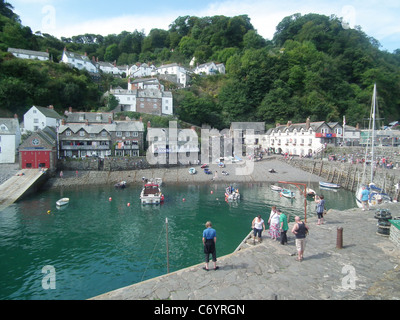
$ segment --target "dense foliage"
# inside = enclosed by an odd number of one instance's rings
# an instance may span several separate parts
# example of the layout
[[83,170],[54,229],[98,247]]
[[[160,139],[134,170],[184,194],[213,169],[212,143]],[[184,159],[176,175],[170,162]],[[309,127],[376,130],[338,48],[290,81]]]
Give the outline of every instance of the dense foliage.
[[304,122],[308,116],[313,120],[342,121],[344,114],[348,124],[354,125],[369,116],[372,87],[377,82],[381,115],[387,122],[400,119],[400,49],[392,53],[379,50],[380,45],[376,40],[366,35],[360,28],[352,29],[342,25],[341,19],[317,14],[300,15],[296,14],[285,18],[278,24],[274,38],[270,41],[261,37],[253,27],[247,14],[234,17],[217,16],[200,18],[189,16],[179,17],[169,26],[169,30],[154,29],[146,36],[143,32],[135,31],[105,36],[90,34],[58,39],[48,34],[32,33],[29,27],[22,26],[10,5],[0,0],[0,107],[10,113],[24,113],[32,104],[41,105],[53,104],[57,110],[62,111],[69,107],[88,110],[100,107],[101,96],[109,85],[123,85],[123,81],[119,81],[104,75],[100,82],[94,82],[87,73],[71,69],[57,63],[18,60],[6,53],[8,47],[12,47],[43,51],[48,50],[55,62],[60,60],[64,47],[71,51],[89,54],[89,58],[95,57],[102,61],[116,61],[119,65],[140,62],[159,64],[176,62],[188,67],[193,57],[200,63],[214,61],[226,64],[227,74],[210,77],[194,77],[189,89],[174,90],[175,113],[181,120],[200,125],[207,123],[218,128],[228,127],[231,121],[266,121],[269,125],[290,120],[294,122]]

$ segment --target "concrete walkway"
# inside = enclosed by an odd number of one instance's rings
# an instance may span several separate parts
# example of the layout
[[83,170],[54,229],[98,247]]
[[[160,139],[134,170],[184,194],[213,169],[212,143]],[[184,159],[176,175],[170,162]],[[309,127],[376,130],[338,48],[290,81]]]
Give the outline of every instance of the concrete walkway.
[[[300,299],[312,300],[323,299],[329,300],[376,299],[400,299],[400,248],[395,246],[388,238],[377,234],[377,221],[374,217],[375,211],[364,212],[358,208],[340,212],[332,210],[328,212],[326,224],[318,226],[314,217],[307,220],[310,229],[303,261],[297,263],[294,236],[288,231],[289,241],[284,247],[278,242],[271,240],[265,232],[262,244],[250,245],[244,244],[242,250],[218,259],[219,271],[206,271],[202,269],[204,263],[98,296],[94,300],[211,300]],[[381,206],[389,209],[393,217],[400,217],[400,203]],[[343,227],[343,249],[336,249],[337,227]]]

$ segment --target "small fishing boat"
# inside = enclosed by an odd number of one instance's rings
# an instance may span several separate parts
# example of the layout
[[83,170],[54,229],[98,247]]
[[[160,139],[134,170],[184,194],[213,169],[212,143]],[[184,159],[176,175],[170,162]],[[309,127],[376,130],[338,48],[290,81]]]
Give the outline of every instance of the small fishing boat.
[[225,200],[228,201],[236,201],[240,199],[240,194],[238,189],[236,189],[232,186],[228,186],[226,189],[225,196]]
[[320,180],[319,185],[320,187],[332,189],[339,189],[341,186],[338,184],[331,183],[325,182],[321,182]]
[[283,190],[283,188],[279,186],[273,185],[271,185],[270,188],[274,191],[278,191],[279,192]]
[[189,170],[189,174],[193,175],[197,173],[196,169],[194,168],[190,168]]
[[142,204],[145,205],[149,204],[153,205],[157,205],[162,203],[164,200],[164,196],[161,191],[159,184],[152,182],[145,184],[140,195],[140,199]]
[[125,188],[126,186],[126,181],[121,181],[117,183],[113,186],[116,188]]
[[222,175],[224,176],[228,176],[230,174],[226,171],[222,171]]
[[283,188],[280,193],[281,196],[292,199],[295,198],[295,193],[288,189],[285,189]]
[[315,197],[316,193],[313,189],[310,188],[306,188],[306,195],[310,197]]
[[211,172],[208,168],[205,168],[204,171],[205,174],[211,175],[212,174],[212,170]]
[[69,204],[70,199],[68,198],[61,198],[63,199],[58,199],[60,200],[56,201],[56,205],[60,207],[64,206],[68,204]]

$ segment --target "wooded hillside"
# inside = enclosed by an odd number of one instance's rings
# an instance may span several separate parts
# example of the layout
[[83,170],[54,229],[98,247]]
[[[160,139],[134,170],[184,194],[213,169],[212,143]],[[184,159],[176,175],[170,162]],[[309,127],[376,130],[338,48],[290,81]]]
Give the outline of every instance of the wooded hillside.
[[234,17],[217,16],[200,18],[191,16],[178,17],[170,26],[168,30],[154,29],[147,35],[136,30],[105,36],[90,34],[58,39],[48,34],[33,34],[29,27],[22,26],[10,5],[0,0],[0,106],[4,113],[21,115],[34,104],[45,106],[51,104],[61,113],[70,106],[76,109],[92,110],[100,107],[102,94],[109,85],[114,83],[123,86],[123,82],[104,76],[101,83],[94,83],[87,73],[70,69],[58,63],[19,60],[6,53],[8,47],[44,51],[48,50],[55,62],[60,60],[64,46],[70,51],[85,53],[100,60],[128,64],[139,62],[153,63],[157,65],[176,62],[188,67],[190,60],[195,56],[197,63],[212,61],[225,63],[227,74],[204,78],[194,77],[190,88],[173,92],[176,115],[182,120],[199,125],[207,123],[221,129],[228,126],[231,121],[265,121],[271,125],[288,121],[303,122],[309,117],[313,120],[342,121],[344,114],[348,124],[354,125],[369,116],[372,88],[376,81],[378,89],[380,116],[385,118],[387,122],[400,119],[400,49],[392,53],[381,51],[379,43],[359,29],[343,28],[341,19],[317,14],[293,15],[285,18],[278,24],[273,40],[267,40],[261,37],[253,27],[247,14]]

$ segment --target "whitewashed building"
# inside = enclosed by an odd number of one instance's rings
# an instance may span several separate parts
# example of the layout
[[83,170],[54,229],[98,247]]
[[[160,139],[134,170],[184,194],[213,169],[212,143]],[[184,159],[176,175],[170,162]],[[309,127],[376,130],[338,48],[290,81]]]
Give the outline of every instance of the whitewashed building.
[[172,92],[164,90],[164,86],[160,84],[159,80],[156,78],[145,78],[143,79],[137,79],[133,81],[129,80],[128,89],[123,89],[119,88],[110,90],[109,93],[115,96],[118,100],[121,111],[127,111],[138,112],[157,115],[172,115],[174,110],[173,107],[173,99]]
[[172,64],[163,65],[159,67],[158,67],[156,71],[158,75],[165,77],[168,76],[174,76],[173,78],[171,77],[170,79],[184,87],[186,87],[190,80],[190,71],[187,69],[176,63],[172,63]]
[[18,150],[19,145],[21,141],[21,135],[19,123],[17,116],[13,119],[9,118],[0,118],[0,164],[5,163],[16,163],[16,154]]
[[48,108],[35,106],[33,106],[24,114],[23,133],[25,133],[28,131],[35,132],[41,130],[43,130],[46,126],[56,128],[60,122],[63,117],[58,114],[54,109],[53,106],[49,106]]
[[307,119],[306,123],[293,124],[290,120],[286,125],[277,124],[276,128],[269,129],[266,134],[265,139],[263,139],[263,148],[271,150],[278,154],[285,153],[292,155],[302,156],[311,155],[319,152],[328,145],[337,145],[343,141],[343,126],[337,122],[329,123],[324,121],[318,122],[310,122],[310,119]]
[[214,75],[219,73],[220,74],[226,74],[225,65],[221,63],[217,64],[213,62],[209,62],[207,63],[198,65],[194,70],[193,72],[196,74],[201,75]]
[[155,74],[157,69],[153,64],[149,65],[145,63],[137,63],[128,68],[127,75],[127,76],[133,78],[139,78],[151,76]]
[[77,53],[70,52],[65,49],[64,49],[62,58],[61,62],[62,62],[72,67],[76,68],[80,70],[86,70],[89,72],[94,73],[98,73],[98,67],[97,69],[96,63],[89,59],[87,55],[81,55]]
[[43,61],[49,61],[49,53],[47,52],[42,52],[29,50],[13,48],[8,48],[8,52],[12,54],[16,57],[22,59],[38,60]]

